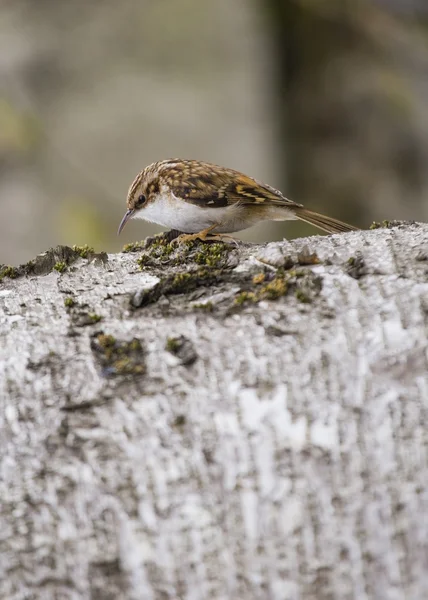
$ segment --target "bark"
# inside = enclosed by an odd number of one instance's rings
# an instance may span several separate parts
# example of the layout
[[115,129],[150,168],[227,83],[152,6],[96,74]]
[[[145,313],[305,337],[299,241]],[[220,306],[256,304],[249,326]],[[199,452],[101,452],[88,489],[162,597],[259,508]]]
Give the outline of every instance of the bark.
[[226,249],[219,245],[176,249],[157,243],[148,250],[108,256],[59,246],[18,269],[0,270],[1,523],[0,534],[0,599],[274,599],[420,599],[428,597],[427,394],[428,224],[403,224],[375,230]]

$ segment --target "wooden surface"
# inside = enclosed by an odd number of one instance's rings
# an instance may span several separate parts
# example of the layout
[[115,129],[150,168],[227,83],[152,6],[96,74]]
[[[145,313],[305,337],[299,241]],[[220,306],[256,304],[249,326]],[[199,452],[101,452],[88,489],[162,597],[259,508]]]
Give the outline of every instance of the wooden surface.
[[[78,258],[61,248],[38,258],[32,271],[44,273],[0,281],[0,599],[148,599],[396,600],[428,598],[428,469],[427,465],[428,373],[428,225],[416,224],[336,236],[312,238],[230,250],[215,266],[201,266],[180,251],[167,260],[153,259],[142,272],[136,262],[142,253]],[[176,274],[192,273],[188,292],[178,293]],[[273,301],[266,285],[273,279],[284,295]],[[61,259],[71,263],[62,274],[50,268]],[[67,297],[76,302],[72,308],[63,305]]]

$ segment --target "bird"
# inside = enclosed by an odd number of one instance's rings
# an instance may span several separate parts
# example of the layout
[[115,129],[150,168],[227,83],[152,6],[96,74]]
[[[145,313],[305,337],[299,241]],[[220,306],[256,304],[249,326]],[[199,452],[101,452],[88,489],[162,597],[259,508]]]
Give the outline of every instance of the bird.
[[310,224],[327,233],[339,233],[352,231],[358,228],[331,217],[314,212],[287,198],[278,190],[236,170],[197,160],[175,158],[154,162],[146,167],[137,175],[129,188],[126,202],[127,208],[118,228],[118,236],[131,218],[140,218],[167,228],[177,230],[182,233],[173,241],[180,243],[197,240],[210,241],[233,237],[228,235],[248,228],[262,221],[278,221],[298,219]]

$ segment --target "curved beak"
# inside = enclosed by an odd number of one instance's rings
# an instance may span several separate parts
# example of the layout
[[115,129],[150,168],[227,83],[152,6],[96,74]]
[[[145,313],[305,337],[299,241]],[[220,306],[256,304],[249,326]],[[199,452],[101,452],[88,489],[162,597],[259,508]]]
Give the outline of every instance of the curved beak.
[[135,211],[136,210],[131,209],[127,211],[122,219],[118,229],[117,235],[119,235],[123,229],[130,218],[134,215]]

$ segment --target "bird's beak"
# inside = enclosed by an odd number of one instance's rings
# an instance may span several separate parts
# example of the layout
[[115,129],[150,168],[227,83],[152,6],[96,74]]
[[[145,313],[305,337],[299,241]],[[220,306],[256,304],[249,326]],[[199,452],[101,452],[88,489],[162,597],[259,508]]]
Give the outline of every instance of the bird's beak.
[[118,229],[117,235],[119,235],[123,229],[130,218],[134,215],[135,211],[134,209],[131,209],[127,211],[122,219]]

